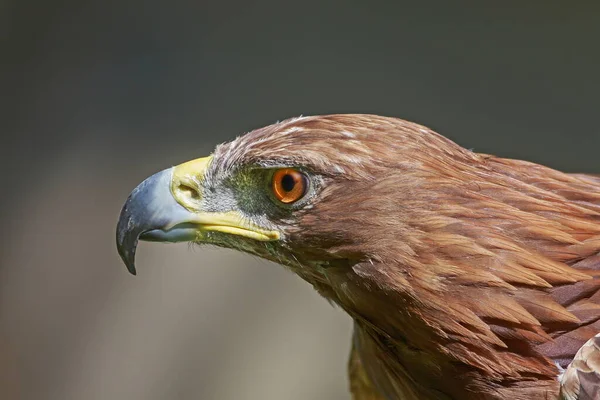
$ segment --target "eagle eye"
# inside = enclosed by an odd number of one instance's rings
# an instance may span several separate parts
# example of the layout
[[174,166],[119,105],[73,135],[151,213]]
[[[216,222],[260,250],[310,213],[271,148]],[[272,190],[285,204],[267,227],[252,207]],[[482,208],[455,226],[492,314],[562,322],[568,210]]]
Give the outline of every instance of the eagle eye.
[[287,204],[293,203],[303,198],[307,193],[309,185],[308,179],[305,174],[295,169],[289,168],[282,168],[284,169],[279,169],[273,174],[271,188],[276,199],[282,203]]

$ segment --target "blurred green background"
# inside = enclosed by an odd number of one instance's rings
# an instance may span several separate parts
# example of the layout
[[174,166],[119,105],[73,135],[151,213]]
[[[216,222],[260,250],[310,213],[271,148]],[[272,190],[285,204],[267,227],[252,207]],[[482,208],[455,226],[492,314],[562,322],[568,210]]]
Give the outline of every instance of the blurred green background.
[[120,208],[131,189],[147,176],[170,165],[208,154],[216,144],[258,127],[292,116],[344,112],[375,113],[418,121],[476,151],[532,160],[568,171],[600,172],[598,115],[600,86],[600,3],[549,1],[462,2],[354,1],[168,1],[5,0],[0,2],[0,116],[2,179],[0,194],[0,399],[151,400],[174,399],[349,399],[345,370],[351,332],[351,320],[314,293],[311,287],[280,267],[231,251],[175,245],[140,245],[137,278],[128,275],[115,250],[114,229]]

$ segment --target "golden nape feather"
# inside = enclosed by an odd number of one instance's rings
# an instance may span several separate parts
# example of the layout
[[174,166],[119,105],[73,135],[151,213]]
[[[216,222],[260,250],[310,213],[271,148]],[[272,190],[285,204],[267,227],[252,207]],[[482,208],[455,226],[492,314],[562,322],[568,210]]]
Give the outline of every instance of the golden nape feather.
[[354,318],[355,328],[349,371],[354,400],[421,399],[496,400],[554,399],[582,400],[599,398],[600,368],[597,335],[600,331],[600,177],[581,174],[566,174],[538,164],[473,153],[423,126],[398,119],[367,115],[332,115],[297,118],[256,130],[216,148],[207,169],[196,173],[206,209],[222,211],[209,200],[223,182],[250,181],[250,171],[284,168],[301,171],[312,190],[295,205],[277,206],[277,199],[268,196],[256,204],[245,198],[264,219],[256,225],[277,233],[277,239],[266,243],[215,235],[202,240],[218,245],[240,249],[287,266]]

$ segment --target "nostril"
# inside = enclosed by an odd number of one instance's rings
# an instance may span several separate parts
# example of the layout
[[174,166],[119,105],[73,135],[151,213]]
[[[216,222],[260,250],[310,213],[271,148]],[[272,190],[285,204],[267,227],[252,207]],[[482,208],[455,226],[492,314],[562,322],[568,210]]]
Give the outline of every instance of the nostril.
[[198,200],[200,199],[200,195],[199,191],[191,186],[188,185],[181,182],[178,186],[178,190],[186,199],[193,200]]

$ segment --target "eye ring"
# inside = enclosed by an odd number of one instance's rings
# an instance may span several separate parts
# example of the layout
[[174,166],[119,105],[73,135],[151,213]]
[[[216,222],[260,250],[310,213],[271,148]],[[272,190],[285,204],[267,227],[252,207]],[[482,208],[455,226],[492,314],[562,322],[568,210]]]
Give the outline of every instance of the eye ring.
[[290,168],[283,168],[275,171],[272,178],[271,187],[274,197],[282,203],[287,204],[293,203],[303,198],[308,191],[309,183],[307,176],[296,169]]

